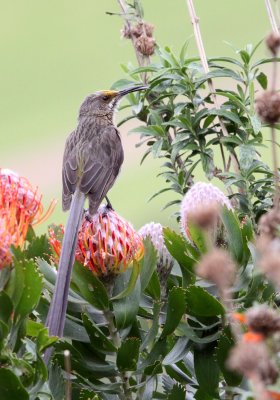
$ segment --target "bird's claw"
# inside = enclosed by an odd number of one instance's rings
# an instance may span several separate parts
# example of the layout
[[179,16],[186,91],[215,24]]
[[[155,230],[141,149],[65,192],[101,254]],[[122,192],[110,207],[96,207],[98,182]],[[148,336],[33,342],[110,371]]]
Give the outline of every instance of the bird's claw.
[[92,217],[88,210],[85,210],[84,208],[84,219],[88,222],[92,222]]

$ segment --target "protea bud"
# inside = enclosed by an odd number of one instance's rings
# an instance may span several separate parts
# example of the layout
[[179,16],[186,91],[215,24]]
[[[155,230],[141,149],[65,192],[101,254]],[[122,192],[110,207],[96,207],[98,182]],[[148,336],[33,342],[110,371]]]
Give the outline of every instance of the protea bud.
[[[141,237],[133,228],[130,223],[117,214],[116,212],[101,204],[96,214],[89,220],[84,217],[78,236],[78,241],[76,253],[76,260],[86,266],[97,276],[104,278],[111,277],[112,275],[124,272],[133,261],[138,261],[144,256],[144,248]],[[56,255],[60,256],[62,237],[65,229],[61,226],[55,229],[51,228],[49,241]]]
[[161,283],[165,283],[168,276],[173,266],[174,262],[172,257],[164,244],[164,240],[162,226],[160,223],[151,222],[146,224],[138,231],[140,235],[143,239],[149,237],[154,246],[158,253],[157,270]]
[[219,207],[225,206],[229,209],[233,209],[228,199],[221,190],[210,183],[198,182],[191,187],[182,200],[180,213],[182,230],[188,240],[192,241],[189,229],[190,220],[203,228],[209,228],[216,229],[219,221]]

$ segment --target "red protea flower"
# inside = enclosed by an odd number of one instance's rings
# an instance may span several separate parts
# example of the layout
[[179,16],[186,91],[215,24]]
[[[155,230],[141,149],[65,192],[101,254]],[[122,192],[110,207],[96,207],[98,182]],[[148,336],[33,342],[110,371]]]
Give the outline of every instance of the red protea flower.
[[198,182],[193,185],[183,198],[181,205],[181,209],[180,213],[181,217],[181,224],[182,230],[188,240],[192,241],[189,230],[188,224],[190,220],[192,220],[202,227],[209,227],[209,225],[213,225],[213,229],[217,223],[217,215],[218,217],[217,208],[220,207],[225,206],[229,209],[233,209],[228,199],[222,191],[210,183]]
[[[76,260],[88,267],[96,276],[105,277],[124,272],[134,260],[138,261],[144,256],[144,248],[142,240],[140,236],[133,228],[130,223],[117,214],[117,213],[103,205],[101,205],[96,213],[90,221],[84,217],[78,236],[78,241],[76,253]],[[65,229],[61,226],[55,229],[52,227],[49,231],[49,242],[57,256],[60,256],[62,239]]]
[[84,219],[78,236],[78,246],[80,251],[78,257],[81,262],[91,270],[95,275],[103,277],[124,272],[133,260],[139,261],[144,256],[144,249],[141,237],[133,228],[130,223],[117,214],[117,213],[103,205],[99,207],[98,211],[93,217],[91,221]]

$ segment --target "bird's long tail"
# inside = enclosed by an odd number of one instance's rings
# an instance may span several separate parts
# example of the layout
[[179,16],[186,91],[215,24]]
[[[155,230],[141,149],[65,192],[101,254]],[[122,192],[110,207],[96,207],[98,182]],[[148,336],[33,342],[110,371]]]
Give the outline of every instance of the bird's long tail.
[[[52,299],[46,321],[46,325],[49,329],[49,335],[52,335],[61,337],[63,333],[66,316],[67,302],[70,283],[71,274],[74,261],[78,235],[79,230],[83,213],[83,209],[85,201],[85,194],[76,189],[72,199],[69,215],[65,230],[62,246],[56,282]],[[50,355],[50,351],[49,354],[45,356],[45,361]]]

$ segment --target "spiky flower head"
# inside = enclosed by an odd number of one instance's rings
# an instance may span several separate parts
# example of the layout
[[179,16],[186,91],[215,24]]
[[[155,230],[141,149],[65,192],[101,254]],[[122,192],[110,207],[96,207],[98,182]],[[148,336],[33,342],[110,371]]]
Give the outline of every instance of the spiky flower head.
[[173,266],[174,262],[172,257],[164,243],[163,230],[161,223],[150,222],[141,227],[139,231],[140,236],[144,239],[148,237],[150,238],[152,243],[157,251],[158,255],[157,270],[161,280],[164,280],[169,274]]
[[79,261],[89,268],[95,275],[103,277],[114,275],[125,271],[130,264],[134,261],[138,261],[144,256],[144,249],[141,237],[134,229],[131,224],[120,216],[113,210],[101,205],[96,213],[90,221],[86,218],[83,219],[82,225],[78,235]]
[[194,222],[199,221],[199,225],[203,226],[211,224],[213,228],[217,225],[217,220],[218,216],[217,209],[220,207],[225,206],[229,209],[233,209],[228,199],[222,191],[210,183],[196,182],[185,195],[182,201],[180,213],[182,230],[188,240],[192,241],[190,234],[188,224],[192,219]]
[[38,189],[33,187],[27,179],[8,169],[0,169],[0,208],[10,210],[12,207],[16,209],[18,225],[24,222],[28,224],[37,224],[46,220],[53,210],[56,202],[52,201],[48,209],[45,214],[43,213],[42,196],[38,194]]
[[55,202],[52,202],[47,212],[43,216],[43,207],[41,202],[41,198],[33,188],[27,179],[22,177],[10,170],[0,168],[0,269],[3,268],[11,263],[12,257],[10,251],[10,246],[12,245],[16,247],[23,246],[29,225],[41,222],[49,216],[55,206]]

